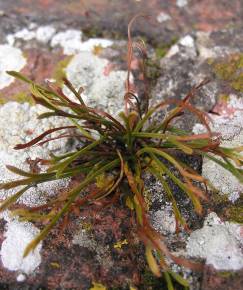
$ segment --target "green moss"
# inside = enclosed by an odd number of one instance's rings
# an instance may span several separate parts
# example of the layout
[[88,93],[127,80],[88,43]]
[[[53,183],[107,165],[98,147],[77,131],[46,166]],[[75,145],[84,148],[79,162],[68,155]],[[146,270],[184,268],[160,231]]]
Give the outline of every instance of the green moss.
[[216,212],[226,220],[229,221],[237,223],[243,224],[243,196],[242,196],[233,204],[229,201],[228,196],[227,194],[223,195],[216,193],[215,193],[211,196],[211,200],[213,203],[213,207]]
[[238,91],[243,92],[243,73],[240,73],[231,84],[234,89]]
[[236,222],[242,224],[243,224],[243,206],[241,205],[237,206],[232,206],[228,209],[227,214],[228,216],[230,221]]
[[213,202],[217,205],[220,204],[229,202],[228,201],[228,195],[226,194],[219,194],[217,191],[215,194],[214,192],[212,197],[213,198],[211,198]]
[[166,54],[168,50],[167,48],[163,48],[160,47],[156,48],[155,52],[157,57],[159,58],[163,58]]
[[155,58],[147,60],[146,63],[148,77],[151,83],[152,88],[155,83],[156,85],[156,80],[160,77],[161,73],[161,68],[159,62],[160,59],[163,58],[171,47],[173,45],[178,41],[178,38],[174,37],[169,43],[160,43],[156,45],[155,52]]
[[241,224],[243,224],[243,194],[241,194],[241,195],[238,199],[234,204],[232,204],[225,209],[226,217],[229,221]]
[[225,102],[229,101],[229,95],[224,94],[220,94],[219,97],[219,101]]
[[215,60],[213,58],[209,58],[205,61],[210,65],[213,65]]
[[210,60],[210,63],[213,67],[213,69],[215,73],[218,78],[223,80],[229,82],[232,88],[236,90],[236,91],[243,92],[243,71],[242,73],[243,65],[243,54],[233,54],[235,55],[231,55],[225,59],[218,61],[211,62]]
[[62,80],[65,76],[66,78],[66,74],[65,70],[68,65],[70,62],[72,58],[72,56],[68,56],[66,57],[57,64],[53,74],[53,78],[54,78],[60,86],[62,84]]
[[87,38],[91,38],[104,36],[103,35],[101,28],[100,28],[97,26],[93,26],[91,27],[82,29],[83,32]]
[[173,45],[178,41],[178,38],[176,37],[174,37],[170,42],[166,44],[164,43],[159,43],[156,48],[155,51],[156,56],[158,59],[163,58],[171,47]]
[[232,277],[239,275],[235,272],[227,271],[219,271],[218,273],[218,277],[219,276],[223,278],[234,278]]
[[159,64],[157,60],[147,60],[146,63],[147,69],[147,73],[149,80],[153,82],[154,81],[155,81],[160,77],[161,73],[161,69]]

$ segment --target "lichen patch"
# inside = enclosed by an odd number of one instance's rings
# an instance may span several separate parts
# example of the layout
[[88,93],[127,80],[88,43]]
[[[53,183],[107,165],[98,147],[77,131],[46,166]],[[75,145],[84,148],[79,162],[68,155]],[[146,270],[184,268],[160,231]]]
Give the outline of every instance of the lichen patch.
[[191,233],[190,237],[187,244],[187,252],[189,256],[194,257],[199,257],[205,259],[207,264],[213,265],[215,269],[222,270],[240,270],[243,266],[243,255],[241,249],[243,245],[243,240],[241,235],[242,227],[238,224],[227,222],[223,222],[219,219],[215,213],[211,213],[206,219],[202,228]]
[[26,64],[26,60],[21,50],[17,48],[13,47],[9,45],[0,45],[0,89],[4,89],[2,88],[9,86],[13,81],[14,83],[14,78],[10,76],[6,73],[6,71],[11,70],[20,71]]
[[[83,97],[85,102],[89,105],[106,109],[112,114],[116,114],[123,106],[123,99],[125,92],[125,82],[127,74],[125,71],[117,70],[119,71],[111,71],[108,75],[104,73],[109,61],[96,56],[89,52],[81,52],[74,56],[66,68],[66,76],[72,83],[76,89],[83,87],[84,89],[84,93]],[[64,88],[64,92],[72,96],[68,90]]]
[[32,224],[28,222],[21,222],[14,220],[7,224],[7,230],[4,235],[5,239],[2,244],[0,253],[2,262],[4,267],[12,271],[20,271],[26,274],[30,274],[32,272],[38,267],[41,262],[41,257],[40,253],[42,245],[41,242],[35,250],[30,253],[27,257],[23,258],[23,255],[25,248],[39,232],[39,230]]

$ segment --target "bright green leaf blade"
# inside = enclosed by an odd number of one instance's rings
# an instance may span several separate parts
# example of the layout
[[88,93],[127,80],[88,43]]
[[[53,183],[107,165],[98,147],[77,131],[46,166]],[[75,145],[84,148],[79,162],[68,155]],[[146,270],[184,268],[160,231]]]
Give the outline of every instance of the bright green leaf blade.
[[7,75],[8,74],[13,77],[20,80],[30,84],[34,83],[28,78],[22,74],[18,72],[14,71],[7,71]]
[[169,273],[177,282],[185,287],[189,287],[189,284],[187,280],[186,280],[180,275],[172,271],[169,271]]
[[82,127],[77,121],[72,118],[69,118],[69,119],[79,130],[84,136],[91,140],[95,140],[94,139],[90,134],[90,133],[83,128]]
[[59,177],[66,167],[79,157],[94,148],[98,145],[102,143],[104,139],[102,138],[98,139],[100,140],[95,141],[88,145],[84,147],[78,151],[74,153],[69,157],[65,160],[61,162],[54,165],[48,169],[48,171],[52,171],[57,170],[57,177]]
[[169,272],[164,272],[165,279],[167,284],[168,290],[174,290],[173,284],[170,276]]
[[151,158],[156,162],[157,166],[159,166],[163,172],[165,172],[175,183],[176,184],[186,193],[191,200],[194,206],[195,210],[199,213],[201,213],[202,209],[202,208],[201,204],[199,200],[191,190],[180,180],[159,160],[153,153],[150,153]]

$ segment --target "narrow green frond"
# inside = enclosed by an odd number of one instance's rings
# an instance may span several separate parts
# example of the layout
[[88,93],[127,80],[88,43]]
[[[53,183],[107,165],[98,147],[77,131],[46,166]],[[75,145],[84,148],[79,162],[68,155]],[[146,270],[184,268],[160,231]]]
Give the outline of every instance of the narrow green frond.
[[158,166],[160,167],[162,171],[166,173],[172,180],[175,184],[179,186],[188,196],[191,200],[193,204],[196,211],[200,214],[202,210],[202,208],[201,204],[199,200],[193,192],[193,191],[190,190],[185,183],[184,183],[173,174],[153,153],[150,153],[151,158],[154,160],[157,165]]
[[7,71],[7,75],[8,74],[13,77],[29,84],[31,84],[34,82],[22,74],[16,71]]
[[91,140],[95,140],[90,134],[90,133],[81,126],[77,121],[72,118],[69,118],[69,119],[79,130],[84,136]]
[[56,170],[57,170],[57,177],[60,176],[60,175],[69,164],[71,164],[71,163],[82,155],[86,153],[90,150],[94,148],[98,145],[102,143],[104,139],[102,138],[98,139],[100,140],[95,141],[76,152],[65,160],[61,162],[54,165],[47,170],[50,172]]
[[161,182],[164,189],[167,195],[167,196],[171,202],[172,203],[173,211],[175,215],[176,220],[184,227],[186,224],[186,223],[180,212],[179,207],[178,209],[177,203],[171,190],[168,184],[161,174],[160,174],[151,166],[149,169],[152,174]]
[[182,150],[185,153],[191,155],[193,153],[193,149],[190,147],[181,142],[180,143],[177,139],[176,141],[176,137],[169,136],[168,138],[168,142],[169,141],[173,144],[178,148]]
[[158,108],[151,108],[153,109],[149,109],[142,119],[140,119],[136,126],[134,130],[134,132],[139,132],[143,127],[146,123],[156,110]]
[[167,284],[168,290],[174,290],[173,284],[170,276],[169,272],[165,271],[167,272],[164,272],[164,276]]
[[10,206],[14,204],[26,191],[32,186],[30,185],[29,185],[25,187],[16,193],[5,200],[0,204],[0,212],[4,211],[5,210]]
[[31,173],[32,172],[27,172],[21,169],[11,165],[6,165],[6,168],[10,171],[16,174],[17,175],[23,176],[26,177],[32,177],[39,176],[39,174]]
[[187,280],[186,280],[180,275],[173,271],[171,271],[169,270],[168,272],[177,282],[185,287],[189,287],[189,284]]
[[229,162],[224,162],[213,156],[211,155],[213,154],[204,153],[203,151],[202,155],[213,161],[230,172],[242,183],[243,183],[243,175],[241,170],[235,167]]

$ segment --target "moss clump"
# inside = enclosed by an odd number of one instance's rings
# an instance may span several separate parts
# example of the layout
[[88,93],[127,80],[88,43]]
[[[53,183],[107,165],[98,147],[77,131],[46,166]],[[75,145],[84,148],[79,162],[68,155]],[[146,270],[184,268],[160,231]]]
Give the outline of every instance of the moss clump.
[[167,48],[163,47],[159,47],[155,49],[156,57],[159,58],[163,58],[166,54],[168,50]]
[[229,101],[230,97],[229,99],[229,95],[224,94],[220,94],[219,97],[219,101],[225,102]]
[[158,44],[155,50],[156,56],[158,59],[163,58],[171,47],[173,45],[178,41],[178,38],[176,37],[174,37],[170,42],[166,44],[162,43]]
[[148,210],[149,210],[152,204],[152,196],[150,191],[145,189],[144,192],[144,197],[147,209]]
[[242,73],[243,67],[243,54],[234,54],[232,55],[231,55],[225,59],[219,61],[215,61],[210,63],[213,67],[213,69],[217,77],[221,79],[230,83],[231,87],[237,91],[242,92],[243,92],[243,71]]
[[101,28],[97,26],[91,26],[93,27],[83,28],[82,30],[86,37],[88,38],[103,37],[103,33]]
[[157,61],[157,60],[148,59],[146,62],[147,72],[147,76],[150,82],[150,84],[151,88],[155,86],[157,82],[157,80],[161,75],[161,70],[160,66]]
[[242,224],[243,224],[243,205],[237,205],[239,206],[235,205],[237,206],[231,206],[226,212],[227,215],[230,221],[236,222]]
[[238,275],[238,274],[237,272],[229,271],[219,271],[218,274],[218,276],[224,278],[229,279],[227,278],[232,278]]
[[242,92],[243,92],[243,73],[240,73],[235,79],[232,83],[232,87],[236,90]]
[[210,197],[212,201],[214,206],[214,210],[216,210],[217,214],[224,217],[227,221],[243,224],[243,200],[242,196],[232,205],[231,201],[230,203],[227,194],[222,195],[217,193]]

